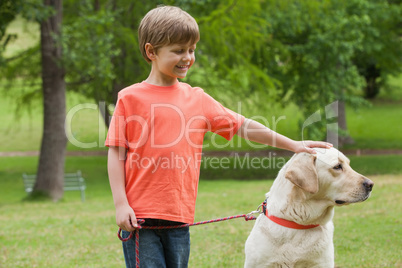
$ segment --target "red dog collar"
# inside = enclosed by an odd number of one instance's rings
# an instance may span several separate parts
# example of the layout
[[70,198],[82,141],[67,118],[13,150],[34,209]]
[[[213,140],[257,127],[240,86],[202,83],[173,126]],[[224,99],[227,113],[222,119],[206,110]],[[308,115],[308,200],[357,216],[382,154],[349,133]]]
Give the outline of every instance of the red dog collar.
[[301,225],[295,222],[280,218],[277,217],[272,215],[269,215],[266,206],[266,201],[264,201],[264,202],[262,205],[264,214],[272,221],[284,227],[301,230],[307,229],[311,229],[319,226],[318,224],[316,225]]

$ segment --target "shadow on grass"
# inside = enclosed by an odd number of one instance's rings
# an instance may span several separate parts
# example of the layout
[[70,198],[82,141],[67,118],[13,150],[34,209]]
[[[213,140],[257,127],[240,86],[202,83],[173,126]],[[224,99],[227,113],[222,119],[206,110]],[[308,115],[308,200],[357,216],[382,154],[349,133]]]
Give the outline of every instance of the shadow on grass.
[[52,198],[51,198],[49,194],[43,191],[32,191],[32,192],[27,195],[27,196],[22,199],[22,202],[54,202]]

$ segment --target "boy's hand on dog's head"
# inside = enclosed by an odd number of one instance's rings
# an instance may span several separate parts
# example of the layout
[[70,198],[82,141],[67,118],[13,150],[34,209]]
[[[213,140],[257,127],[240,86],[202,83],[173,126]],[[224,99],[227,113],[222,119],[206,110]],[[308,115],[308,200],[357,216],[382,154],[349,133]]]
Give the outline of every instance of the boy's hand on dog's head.
[[294,150],[292,150],[296,153],[306,152],[307,153],[314,154],[318,153],[312,148],[321,148],[328,149],[334,146],[331,143],[319,141],[298,141],[296,142],[295,143]]

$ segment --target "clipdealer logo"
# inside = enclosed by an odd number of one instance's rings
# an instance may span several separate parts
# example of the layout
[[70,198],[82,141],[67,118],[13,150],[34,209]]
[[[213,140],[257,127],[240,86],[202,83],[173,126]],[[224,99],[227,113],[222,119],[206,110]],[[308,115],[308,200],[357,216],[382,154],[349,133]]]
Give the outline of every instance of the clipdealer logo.
[[[138,137],[127,146],[134,148],[143,146],[146,142],[150,142],[151,148],[168,148],[175,145],[179,142],[184,139],[191,147],[201,149],[210,146],[220,149],[226,148],[230,145],[230,141],[223,143],[217,140],[215,136],[211,136],[210,143],[205,145],[197,143],[191,138],[198,133],[202,135],[212,130],[211,121],[227,121],[226,128],[214,131],[217,135],[233,128],[233,118],[220,115],[213,118],[208,118],[203,115],[198,115],[187,118],[181,109],[175,105],[163,103],[156,103],[151,105],[149,118],[144,118],[138,115],[132,115],[128,117],[120,116],[111,117],[110,119],[121,125],[136,124],[138,129],[136,133]],[[92,110],[98,112],[107,109],[105,102],[99,102],[99,105],[91,103],[84,103],[75,106],[68,111],[65,122],[65,132],[68,139],[71,144],[79,148],[85,149],[96,148],[103,148],[106,135],[108,131],[101,116],[97,116],[98,129],[97,140],[85,142],[79,139],[80,130],[74,129],[74,119],[80,115],[85,114],[84,110]],[[156,131],[154,118],[156,114],[160,114],[169,113],[179,122],[179,127],[174,129],[176,135],[169,140],[163,142],[163,143],[156,141],[155,137]],[[249,118],[257,121],[275,132],[279,122],[286,119],[286,116],[272,117],[272,124],[266,117],[257,115]],[[254,143],[246,139],[245,143],[255,149],[266,148],[266,145]],[[121,131],[118,133],[113,133],[116,139],[125,140],[125,133]],[[241,103],[239,101],[236,113],[241,115]]]
[[[200,149],[210,145],[215,148],[221,149],[230,147],[230,142],[224,143],[218,142],[215,136],[211,136],[210,143],[206,145],[196,143],[191,139],[191,135],[199,133],[203,134],[211,129],[210,121],[202,115],[193,116],[192,118],[186,118],[183,112],[180,108],[170,104],[159,103],[161,104],[153,104],[150,112],[152,117],[158,109],[164,109],[163,112],[169,112],[175,116],[180,122],[180,128],[175,130],[177,135],[171,140],[159,144],[155,140],[155,128],[153,120],[148,120],[137,115],[133,115],[128,118],[121,116],[113,119],[122,124],[134,123],[139,125],[139,139],[132,144],[126,146],[135,148],[143,145],[149,139],[151,143],[151,148],[168,148],[175,145],[183,139],[193,148]],[[99,116],[99,111],[107,108],[104,102],[99,102],[99,104],[87,103],[80,104],[75,106],[68,111],[65,122],[65,132],[68,139],[71,144],[79,148],[85,149],[94,148],[103,148],[106,135],[108,131],[101,116],[98,117],[97,141],[84,142],[78,139],[79,130],[74,132],[73,127],[74,117],[84,110],[95,110]],[[302,140],[304,140],[304,130],[315,123],[325,120],[327,121],[327,141],[333,144],[336,149],[338,146],[339,135],[337,122],[339,111],[338,113],[339,101],[334,102],[325,106],[325,119],[323,118],[321,109],[317,111],[307,118],[302,125],[301,134]],[[249,118],[259,122],[266,126],[271,130],[276,131],[277,127],[281,121],[286,120],[286,116],[272,117],[271,125],[267,117],[257,115]],[[245,143],[252,148],[257,149],[266,148],[266,145],[254,143],[246,139]],[[116,133],[118,138],[125,139],[125,133]],[[236,113],[241,114],[241,102],[239,102]],[[217,118],[211,120],[230,120],[221,116]],[[197,124],[205,126],[201,128],[194,127]],[[218,160],[210,160],[212,164]],[[276,145],[275,139],[272,145]],[[237,149],[232,146],[230,149]],[[237,143],[239,147],[242,143]],[[153,160],[154,162],[163,160]],[[143,160],[144,163],[149,160]]]

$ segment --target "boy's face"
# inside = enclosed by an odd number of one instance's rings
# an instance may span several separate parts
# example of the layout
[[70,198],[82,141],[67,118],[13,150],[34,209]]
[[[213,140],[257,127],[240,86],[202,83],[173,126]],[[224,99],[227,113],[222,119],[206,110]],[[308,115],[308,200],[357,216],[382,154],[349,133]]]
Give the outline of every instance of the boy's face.
[[173,44],[169,45],[163,46],[156,51],[152,59],[152,75],[167,83],[177,80],[177,78],[182,78],[186,77],[188,71],[195,61],[195,54],[196,44]]

